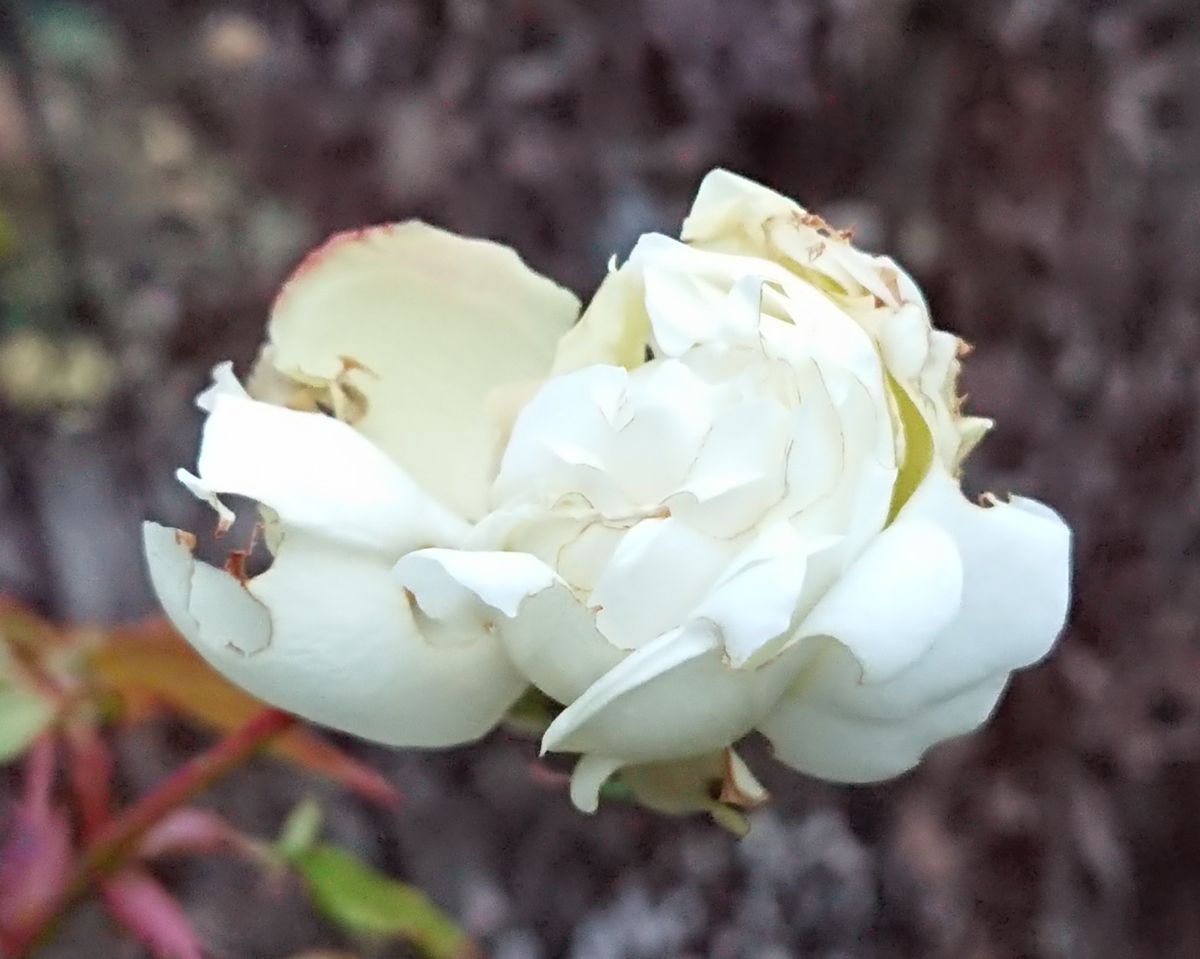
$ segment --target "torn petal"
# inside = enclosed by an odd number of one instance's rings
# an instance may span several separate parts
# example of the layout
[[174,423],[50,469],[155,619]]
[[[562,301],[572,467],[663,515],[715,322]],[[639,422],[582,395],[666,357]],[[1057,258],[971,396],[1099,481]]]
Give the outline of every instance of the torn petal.
[[528,685],[509,661],[496,637],[476,624],[464,623],[455,643],[431,643],[420,631],[403,588],[394,579],[386,559],[293,531],[286,531],[271,569],[243,585],[233,575],[193,559],[188,538],[169,528],[147,523],[143,534],[151,578],[164,610],[181,633],[214,668],[256,697],[311,720],[376,741],[399,746],[444,746],[476,739],[494,726]]
[[205,485],[199,478],[185,469],[181,468],[176,470],[176,479],[194,496],[212,508],[218,514],[218,522],[216,530],[217,535],[223,535],[231,528],[236,519],[236,514],[218,498],[214,492]]
[[205,424],[199,462],[199,481],[183,480],[206,501],[214,492],[247,496],[271,508],[287,528],[301,529],[350,544],[398,555],[411,549],[434,545],[453,545],[465,539],[470,526],[444,509],[376,446],[345,423],[317,413],[305,413],[222,393],[213,397],[212,410]]

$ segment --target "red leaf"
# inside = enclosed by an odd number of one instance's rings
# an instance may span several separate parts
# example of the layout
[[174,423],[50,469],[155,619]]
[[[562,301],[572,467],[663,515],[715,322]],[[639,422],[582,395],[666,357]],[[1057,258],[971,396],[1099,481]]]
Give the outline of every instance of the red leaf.
[[139,941],[145,945],[155,959],[203,959],[202,947],[198,937],[178,902],[163,888],[159,882],[143,870],[127,867],[103,884],[101,891],[109,912]]
[[109,821],[111,809],[111,797],[114,762],[108,743],[100,736],[96,726],[81,720],[70,724],[67,730],[67,743],[69,751],[68,777],[83,826],[85,841],[102,829]]
[[18,941],[26,926],[40,918],[44,910],[61,892],[67,880],[71,857],[70,824],[63,810],[52,804],[52,789],[57,759],[54,739],[44,736],[35,743],[26,762],[22,796],[5,826],[3,844],[0,848],[0,944],[5,952],[10,938]]
[[398,790],[378,772],[365,764],[353,758],[322,738],[306,730],[298,729],[284,736],[275,748],[278,753],[306,768],[341,784],[367,799],[384,806],[395,807],[399,805],[402,797]]

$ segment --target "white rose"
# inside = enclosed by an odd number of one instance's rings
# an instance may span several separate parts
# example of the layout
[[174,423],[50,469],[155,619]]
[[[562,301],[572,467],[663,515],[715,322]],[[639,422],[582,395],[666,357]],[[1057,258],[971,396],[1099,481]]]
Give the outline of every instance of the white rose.
[[[644,236],[625,265],[609,277],[581,322],[563,341],[557,371],[517,419],[495,486],[492,524],[506,524],[504,547],[535,554],[556,571],[563,585],[527,600],[517,618],[499,628],[517,665],[547,696],[568,705],[545,732],[544,748],[582,753],[574,796],[592,806],[596,784],[616,769],[720,751],[756,728],[771,740],[779,759],[810,774],[843,781],[877,780],[907,770],[934,742],[975,728],[990,713],[1012,670],[1044,656],[1064,622],[1068,597],[1069,533],[1057,515],[1026,499],[975,507],[963,497],[954,472],[989,423],[958,414],[958,339],[933,329],[918,289],[892,261],[860,253],[841,235],[785,198],[720,170],[705,180],[680,241]],[[551,630],[550,594],[566,611]],[[495,556],[489,577],[503,578],[503,556]],[[585,365],[599,351],[615,365]],[[655,359],[640,363],[647,342]]]
[[[166,609],[212,662],[252,691],[299,713],[386,742],[428,745],[476,736],[505,711],[527,680],[562,709],[545,730],[543,749],[581,754],[571,791],[580,808],[594,809],[601,784],[617,770],[645,803],[670,810],[749,803],[762,791],[730,747],[757,728],[785,764],[826,779],[864,781],[892,776],[914,765],[930,745],[978,726],[992,710],[1012,670],[1044,656],[1065,621],[1069,585],[1069,532],[1051,510],[1025,499],[975,506],[962,497],[955,471],[988,422],[960,416],[955,385],[959,340],[933,329],[916,285],[890,260],[868,256],[788,199],[719,170],[705,179],[680,242],[650,234],[604,283],[580,323],[561,340],[552,377],[518,411],[486,498],[483,394],[547,372],[547,349],[534,361],[510,347],[483,304],[511,320],[507,297],[473,300],[430,276],[418,298],[401,287],[426,274],[404,268],[392,289],[362,277],[383,265],[365,260],[356,279],[326,256],[323,302],[296,280],[284,299],[303,320],[274,319],[261,390],[299,381],[325,393],[332,409],[367,413],[354,429],[317,413],[292,413],[239,397],[232,383],[212,398],[196,492],[251,495],[278,514],[275,565],[247,586],[192,560],[171,531],[150,530],[152,570]],[[524,350],[543,345],[569,322],[575,307],[562,292],[522,274],[540,297],[529,305]],[[267,623],[247,641],[238,603]],[[196,604],[197,586],[220,582],[221,598]],[[248,411],[289,425],[254,431]],[[360,324],[374,333],[341,346]],[[438,418],[435,403],[463,417]],[[377,441],[399,467],[362,440]]]

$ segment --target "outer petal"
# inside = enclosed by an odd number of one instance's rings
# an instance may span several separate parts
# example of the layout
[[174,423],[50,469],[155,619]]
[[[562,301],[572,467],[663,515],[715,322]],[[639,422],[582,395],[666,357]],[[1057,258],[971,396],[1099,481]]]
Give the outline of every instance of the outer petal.
[[642,763],[693,756],[724,748],[742,737],[764,717],[803,665],[789,656],[757,670],[734,670],[724,662],[719,632],[714,625],[698,619],[634,651],[592,685],[558,716],[543,738],[542,751],[573,751],[621,758],[624,763]]
[[796,630],[794,640],[820,636],[832,636],[848,648],[860,664],[863,683],[878,683],[895,676],[920,658],[959,611],[963,588],[963,569],[958,550],[951,536],[928,519],[907,515],[883,531],[820,600]]
[[193,493],[228,493],[252,497],[275,511],[284,525],[394,555],[426,545],[454,545],[467,535],[468,525],[439,505],[387,456],[347,424],[321,414],[300,412],[224,393],[209,396],[210,414],[205,425],[198,467],[200,482],[182,476]]
[[780,760],[804,772],[840,781],[870,781],[894,776],[914,765],[928,748],[944,738],[968,732],[980,724],[993,709],[1011,671],[1036,661],[1048,651],[1064,624],[1069,600],[1070,533],[1063,521],[1045,506],[1021,499],[984,508],[968,503],[945,471],[935,468],[901,514],[896,526],[911,518],[936,523],[954,540],[963,563],[962,607],[918,661],[882,682],[864,681],[862,666],[845,646],[831,644],[760,727],[773,743]]
[[512,250],[486,241],[466,239],[414,221],[338,235],[309,257],[286,284],[272,312],[267,360],[292,379],[310,386],[348,383],[367,400],[365,413],[354,425],[407,469],[420,484],[467,519],[479,518],[486,506],[486,488],[492,452],[490,425],[483,413],[487,395],[497,387],[543,377],[549,372],[558,338],[570,328],[579,311],[575,296],[528,269]]
[[603,757],[585,766],[586,781],[597,785],[620,765],[686,757],[722,749],[746,734],[768,712],[805,663],[799,651],[759,670],[734,670],[723,661],[720,633],[712,622],[699,620],[665,634],[627,655],[605,640],[596,628],[594,617],[560,580],[542,588],[549,571],[524,554],[488,552],[462,554],[453,562],[442,562],[444,551],[430,550],[417,567],[404,560],[396,572],[442,611],[469,608],[456,598],[461,587],[500,613],[523,591],[527,593],[513,617],[496,618],[494,626],[521,672],[553,699],[570,704],[546,730],[542,750],[581,752]]
[[272,568],[244,585],[228,573],[193,559],[188,534],[146,523],[144,537],[151,578],[163,608],[174,624],[212,666],[249,692],[273,704],[325,725],[390,745],[433,747],[473,740],[488,731],[510,707],[526,685],[491,634],[478,626],[446,643],[432,643],[419,630],[405,592],[392,577],[388,563],[372,553],[356,551],[297,532],[286,533]]

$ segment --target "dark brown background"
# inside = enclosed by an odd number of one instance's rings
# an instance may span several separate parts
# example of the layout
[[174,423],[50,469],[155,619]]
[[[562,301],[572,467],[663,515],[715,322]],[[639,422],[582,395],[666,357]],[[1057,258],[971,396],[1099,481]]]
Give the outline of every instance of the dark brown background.
[[[1048,663],[1021,677],[986,733],[938,750],[917,773],[880,787],[843,790],[772,772],[776,801],[741,845],[702,822],[665,820],[617,806],[586,819],[528,776],[532,746],[500,735],[474,749],[428,756],[362,748],[407,791],[408,807],[393,819],[329,791],[335,837],[423,885],[480,936],[496,959],[1003,957],[1200,957],[1200,499],[1195,421],[1200,379],[1200,16],[1191,0],[927,0],[317,0],[255,4],[113,0],[73,6],[4,0],[0,73],[0,307],[5,329],[43,336],[62,397],[31,399],[18,381],[0,390],[0,588],[63,618],[112,622],[151,610],[136,539],[142,516],[187,524],[198,516],[169,474],[193,459],[199,420],[189,401],[216,359],[250,360],[273,289],[302,251],[335,228],[415,215],[516,245],[535,266],[587,295],[609,255],[646,229],[675,230],[701,174],[720,163],[766,181],[900,257],[923,281],[940,323],[976,343],[966,382],[974,407],[1001,424],[972,462],[970,484],[1046,498],[1076,527],[1077,591],[1070,632]],[[275,898],[247,867],[205,862],[166,873],[219,957],[275,957],[338,940],[293,898]],[[265,763],[221,789],[214,801],[241,825],[267,831],[310,783]],[[199,742],[174,729],[151,728],[127,744],[122,782],[139,789]],[[96,911],[84,912],[49,956],[131,956]],[[78,372],[81,342],[102,351]],[[21,12],[25,44],[14,43],[14,10]]]

